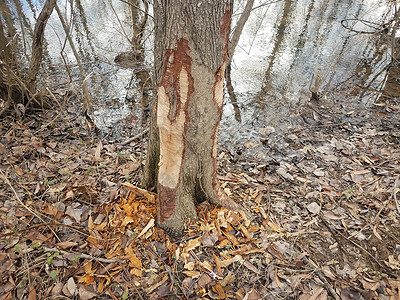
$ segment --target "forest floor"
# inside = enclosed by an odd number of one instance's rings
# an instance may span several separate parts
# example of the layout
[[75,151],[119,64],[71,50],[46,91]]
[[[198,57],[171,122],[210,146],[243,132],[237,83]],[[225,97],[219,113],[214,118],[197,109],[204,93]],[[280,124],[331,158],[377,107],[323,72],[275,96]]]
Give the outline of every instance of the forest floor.
[[219,156],[219,178],[226,192],[254,216],[249,219],[243,212],[234,212],[204,203],[198,205],[198,221],[189,224],[184,236],[178,240],[171,240],[156,224],[156,194],[139,188],[147,139],[137,139],[125,145],[98,138],[84,125],[84,120],[72,105],[66,105],[59,110],[45,111],[20,118],[9,116],[1,119],[0,127],[0,299],[248,299],[376,299],[389,300],[400,299],[400,212],[396,205],[400,200],[396,194],[400,185],[400,104],[394,100],[367,107],[348,99],[307,105],[299,116],[304,123],[289,132],[274,132],[260,127],[260,140],[248,142],[244,147],[257,147],[268,153],[269,161],[261,162],[229,152],[221,144]]

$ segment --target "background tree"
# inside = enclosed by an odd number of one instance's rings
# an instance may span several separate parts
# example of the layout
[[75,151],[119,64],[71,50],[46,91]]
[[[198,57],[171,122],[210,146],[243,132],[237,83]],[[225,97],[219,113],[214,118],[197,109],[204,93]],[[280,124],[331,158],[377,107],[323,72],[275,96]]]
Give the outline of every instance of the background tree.
[[56,4],[56,0],[47,0],[44,5],[42,10],[37,19],[32,39],[31,54],[29,67],[26,73],[26,79],[20,76],[20,70],[24,66],[19,61],[19,50],[21,49],[17,32],[13,23],[11,12],[9,6],[3,1],[0,7],[1,15],[5,21],[5,25],[0,21],[0,98],[5,99],[5,104],[0,111],[1,116],[12,104],[21,103],[27,106],[30,103],[42,104],[37,98],[36,87],[37,75],[39,71],[42,60],[44,37],[44,33],[47,22]]
[[154,185],[158,176],[157,188],[159,198],[158,221],[160,226],[172,234],[181,234],[186,220],[196,218],[195,202],[207,200],[212,203],[237,208],[236,204],[226,195],[218,183],[216,171],[217,135],[219,123],[221,119],[224,90],[224,75],[228,57],[229,38],[233,1],[229,0],[197,3],[189,1],[154,1],[155,33],[155,82],[157,93],[157,100],[153,108],[153,117],[150,135],[144,185],[148,187]]

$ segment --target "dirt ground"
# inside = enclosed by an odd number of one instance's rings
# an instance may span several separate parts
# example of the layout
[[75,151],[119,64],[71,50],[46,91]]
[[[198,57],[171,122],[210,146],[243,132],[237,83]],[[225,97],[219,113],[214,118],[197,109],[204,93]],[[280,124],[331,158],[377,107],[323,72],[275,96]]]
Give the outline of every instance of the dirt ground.
[[180,240],[172,240],[156,226],[157,194],[140,189],[140,179],[145,156],[146,136],[140,136],[125,145],[121,142],[110,142],[96,134],[74,105],[60,102],[61,109],[31,113],[23,117],[7,116],[0,122],[0,299],[286,299],[400,299],[400,213],[398,192],[400,184],[400,104],[394,100],[385,100],[366,107],[348,96],[306,105],[297,117],[299,126],[286,132],[274,132],[268,128],[260,128],[259,139],[250,141],[242,146],[264,152],[269,158],[266,162],[236,153],[221,145],[219,156],[219,178],[226,192],[245,207],[249,213],[234,212],[204,203],[198,205],[198,220],[188,224],[185,234]]

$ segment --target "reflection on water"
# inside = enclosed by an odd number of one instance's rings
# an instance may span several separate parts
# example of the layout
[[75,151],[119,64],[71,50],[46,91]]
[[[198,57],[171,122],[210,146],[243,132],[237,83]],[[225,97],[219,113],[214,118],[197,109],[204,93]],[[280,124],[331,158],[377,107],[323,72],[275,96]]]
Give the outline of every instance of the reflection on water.
[[[359,30],[366,30],[366,26],[355,20],[364,19],[379,22],[381,16],[387,9],[384,1],[329,1],[301,0],[293,1],[286,0],[273,4],[264,6],[254,11],[251,15],[233,59],[232,70],[232,81],[241,110],[242,124],[235,122],[233,109],[227,98],[224,110],[224,117],[221,125],[220,140],[225,144],[239,147],[247,143],[249,147],[257,148],[261,129],[272,125],[277,132],[285,132],[299,124],[298,112],[300,107],[310,100],[312,90],[321,95],[328,91],[339,87],[355,73],[358,62],[366,56],[365,50],[369,44],[369,36],[357,35],[343,27],[341,21],[351,19],[350,26]],[[263,153],[257,152],[258,157],[262,159]],[[255,7],[259,6],[264,1],[260,1]],[[236,130],[230,130],[233,126]]]
[[[389,3],[382,0],[294,0],[271,1],[257,0],[245,27],[233,58],[231,78],[240,111],[241,123],[235,121],[235,112],[229,98],[225,99],[224,114],[220,132],[220,141],[235,148],[259,140],[261,129],[271,126],[278,132],[283,132],[298,125],[299,120],[298,116],[299,108],[310,99],[312,90],[317,96],[322,96],[325,92],[339,89],[346,80],[355,74],[359,61],[368,59],[376,55],[376,47],[372,46],[368,35],[357,34],[347,29],[368,30],[366,23],[360,22],[359,19],[380,23]],[[133,135],[142,130],[143,102],[142,82],[148,79],[139,78],[136,74],[138,70],[121,68],[114,63],[114,59],[119,53],[132,50],[130,43],[131,31],[129,11],[123,1],[104,0],[100,1],[87,0],[82,2],[88,28],[85,35],[73,37],[80,42],[79,47],[88,49],[96,54],[89,57],[97,57],[99,61],[87,63],[88,81],[91,87],[91,94],[94,101],[95,119],[97,126],[103,131],[108,132],[113,131],[113,137]],[[53,15],[46,33],[49,41],[48,51],[57,56],[61,45],[66,48],[64,58],[69,63],[74,63],[74,58],[68,46],[64,44],[65,35],[57,18]],[[150,70],[152,55],[151,23],[144,35],[145,63]],[[236,1],[236,19],[244,6],[246,1]],[[376,73],[373,67],[364,72],[364,81]],[[64,10],[68,21],[74,16],[67,4]],[[383,53],[375,63],[381,63],[385,58]]]

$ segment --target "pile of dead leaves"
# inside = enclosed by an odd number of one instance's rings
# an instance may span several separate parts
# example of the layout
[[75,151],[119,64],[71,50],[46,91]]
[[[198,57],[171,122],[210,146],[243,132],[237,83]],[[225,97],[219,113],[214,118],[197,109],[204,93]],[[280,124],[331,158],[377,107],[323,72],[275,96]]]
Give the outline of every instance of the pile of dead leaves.
[[260,139],[249,141],[243,146],[256,148],[269,159],[261,161],[254,159],[233,157],[227,150],[218,156],[222,166],[219,178],[226,193],[254,215],[250,220],[245,214],[203,204],[198,206],[198,220],[189,224],[181,240],[171,240],[156,224],[157,196],[137,187],[144,155],[143,146],[133,141],[129,147],[101,140],[83,132],[76,117],[57,123],[58,114],[32,116],[23,122],[11,119],[2,120],[0,144],[0,299],[57,299],[61,298],[92,299],[312,299],[373,299],[392,300],[400,298],[400,219],[395,200],[398,196],[400,168],[400,127],[397,115],[399,107],[391,105],[391,111],[380,115],[373,109],[341,115],[324,118],[320,124],[296,129],[286,134],[260,128]]

